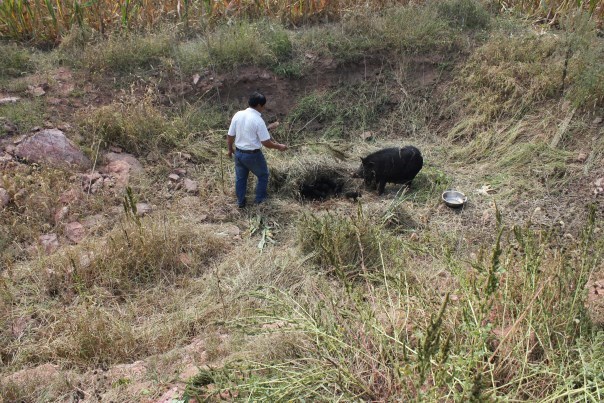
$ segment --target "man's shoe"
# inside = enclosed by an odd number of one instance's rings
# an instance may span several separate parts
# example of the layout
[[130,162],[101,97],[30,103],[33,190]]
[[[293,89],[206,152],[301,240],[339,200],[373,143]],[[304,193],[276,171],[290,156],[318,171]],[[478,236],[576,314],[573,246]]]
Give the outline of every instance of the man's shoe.
[[242,209],[246,207],[246,201],[245,198],[241,204],[238,204],[238,208]]

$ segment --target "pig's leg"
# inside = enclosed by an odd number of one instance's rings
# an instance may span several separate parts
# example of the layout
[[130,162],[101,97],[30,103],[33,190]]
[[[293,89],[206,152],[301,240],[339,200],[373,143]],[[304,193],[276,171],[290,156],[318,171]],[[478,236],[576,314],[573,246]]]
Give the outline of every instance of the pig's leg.
[[381,179],[379,182],[378,191],[378,195],[382,195],[384,192],[385,187],[386,183],[386,181],[385,179]]

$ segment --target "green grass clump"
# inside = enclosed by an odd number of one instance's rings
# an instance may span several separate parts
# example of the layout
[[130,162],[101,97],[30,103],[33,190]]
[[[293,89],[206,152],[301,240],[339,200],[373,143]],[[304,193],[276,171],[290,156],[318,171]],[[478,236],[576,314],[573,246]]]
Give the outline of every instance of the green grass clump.
[[14,44],[0,43],[0,79],[15,77],[18,77],[26,73],[31,72],[34,66],[30,52],[23,48]]
[[207,68],[223,71],[245,65],[257,65],[275,68],[290,59],[293,50],[293,46],[288,33],[281,25],[270,22],[260,22],[252,23],[243,21],[228,25],[222,25],[212,32],[207,33],[205,38],[187,42],[177,48],[176,55],[176,62],[182,72],[187,75],[199,72]]
[[[16,103],[7,103],[0,106],[0,116],[17,127],[18,132],[22,133],[26,133],[36,126],[40,127],[43,125],[45,118],[45,106],[43,101],[39,99],[21,99]],[[4,131],[0,128],[0,135]]]
[[566,60],[565,71],[568,82],[563,83],[569,87],[565,95],[571,100],[576,107],[583,107],[587,109],[594,109],[604,104],[604,65],[602,61],[604,57],[604,41],[598,37],[598,32],[595,21],[588,13],[577,13],[565,19]]
[[386,14],[383,29],[383,38],[393,50],[416,53],[447,51],[452,50],[455,45],[457,36],[452,31],[447,21],[441,17],[435,8],[424,6],[408,6],[393,10],[391,13]]
[[490,15],[481,2],[477,0],[450,0],[436,4],[439,15],[450,23],[454,27],[465,29],[486,29],[489,25],[490,19]]
[[381,251],[384,243],[388,241],[387,235],[382,233],[382,227],[377,223],[372,223],[369,219],[364,217],[359,209],[357,217],[348,217],[329,214],[320,216],[312,215],[304,215],[298,224],[298,242],[303,253],[312,255],[312,261],[329,272],[341,277],[350,278],[373,272],[379,268],[383,257]]
[[118,74],[126,74],[154,69],[161,65],[163,60],[173,55],[175,44],[173,36],[167,33],[151,34],[117,34],[95,44],[85,47],[80,57],[76,57],[71,63],[80,64],[93,72],[106,71]]
[[352,139],[355,133],[371,129],[389,108],[390,98],[388,90],[383,84],[378,82],[364,81],[357,85],[351,86],[342,86],[338,89],[321,92],[316,92],[300,99],[294,109],[289,113],[285,126],[279,130],[288,130],[282,135],[287,142],[299,138],[301,133],[314,137],[320,137],[328,139]]

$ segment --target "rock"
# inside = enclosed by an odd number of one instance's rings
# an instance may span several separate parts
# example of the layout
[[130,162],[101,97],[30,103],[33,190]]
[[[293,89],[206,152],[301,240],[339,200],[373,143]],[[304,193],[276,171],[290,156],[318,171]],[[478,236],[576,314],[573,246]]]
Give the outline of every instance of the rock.
[[67,206],[63,206],[56,209],[54,216],[54,221],[56,225],[63,221],[63,220],[67,215],[69,212],[69,207]]
[[175,168],[172,173],[178,175],[178,176],[182,176],[186,175],[187,171],[186,169],[182,168]]
[[28,386],[32,382],[43,385],[48,385],[61,376],[58,366],[48,363],[32,368],[27,368],[14,373],[3,379],[9,384],[18,385],[22,387]]
[[366,132],[361,133],[360,138],[365,141],[369,141],[373,139],[374,136],[373,132],[369,131],[364,131]]
[[18,97],[6,97],[4,98],[0,98],[0,105],[8,104],[11,103],[15,103],[19,101],[21,99]]
[[123,152],[123,149],[117,146],[110,146],[109,149],[111,152],[119,154]]
[[588,156],[588,154],[583,152],[581,152],[577,155],[576,160],[579,163],[583,163],[587,160]]
[[83,226],[88,230],[96,230],[106,224],[108,220],[103,214],[98,214],[90,216],[84,218],[80,220]]
[[36,86],[38,87],[30,87],[28,92],[32,94],[33,96],[38,97],[42,96],[46,94],[46,90],[41,86]]
[[146,203],[136,203],[137,215],[139,216],[143,216],[148,214],[152,212],[152,207],[150,204]]
[[120,188],[124,188],[128,185],[130,178],[130,173],[132,169],[131,165],[124,161],[113,161],[103,169],[106,174],[113,178],[115,185]]
[[593,121],[592,123],[595,125],[599,125],[598,124],[602,123],[603,119],[602,117],[596,117]]
[[141,164],[133,155],[125,153],[118,153],[110,152],[103,157],[107,164],[107,165],[100,170],[110,176],[114,181],[115,187],[122,189],[126,187],[130,180],[130,175],[133,173],[143,172],[143,168]]
[[31,162],[44,163],[54,166],[69,167],[76,167],[82,169],[88,169],[91,165],[90,160],[64,135],[62,131],[55,129],[46,129],[26,138],[15,149],[15,155]]
[[0,166],[6,165],[7,164],[12,161],[13,161],[13,157],[9,154],[4,152],[1,152],[0,155]]
[[198,191],[198,182],[196,181],[191,180],[187,178],[185,178],[184,181],[184,185],[186,192],[192,194],[196,194]]
[[143,167],[141,163],[133,155],[126,153],[108,152],[110,153],[105,154],[104,159],[107,165],[111,164],[113,162],[118,161],[122,161],[127,163],[130,165],[133,172],[138,171],[143,171]]
[[57,235],[53,233],[49,234],[41,235],[38,239],[39,243],[43,248],[44,252],[49,255],[56,251],[59,247],[59,244]]
[[201,77],[199,74],[195,74],[193,77],[193,85],[197,85]]
[[173,182],[176,182],[180,180],[180,176],[176,174],[171,174],[167,177]]
[[411,241],[415,241],[419,240],[419,235],[415,232],[414,232],[409,236],[409,240]]
[[7,190],[3,188],[0,188],[0,208],[4,208],[5,207],[9,204],[10,200],[10,196]]
[[78,222],[72,222],[65,225],[65,235],[73,244],[78,244],[84,239],[86,235],[86,231],[83,225]]

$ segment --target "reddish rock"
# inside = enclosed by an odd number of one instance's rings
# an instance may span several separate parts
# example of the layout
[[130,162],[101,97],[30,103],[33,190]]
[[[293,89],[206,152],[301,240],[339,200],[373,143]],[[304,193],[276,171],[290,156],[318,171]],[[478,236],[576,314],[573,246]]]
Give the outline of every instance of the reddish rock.
[[47,254],[51,254],[56,251],[59,247],[59,245],[58,238],[56,234],[52,233],[53,234],[49,234],[41,235],[38,239],[39,243],[43,248],[44,252]]
[[84,169],[90,167],[91,163],[89,159],[64,135],[62,131],[55,129],[47,129],[39,132],[23,140],[15,149],[15,155],[21,158],[34,162],[48,164],[52,166],[73,167]]
[[143,172],[143,168],[139,161],[132,155],[125,153],[117,153],[111,152],[106,154],[104,158],[107,164],[101,171],[110,176],[113,180],[113,185],[120,189],[125,187],[129,184],[130,176],[133,173]]
[[123,152],[123,149],[119,147],[115,146],[111,146],[110,145],[109,150],[114,153],[118,153],[118,154]]
[[584,153],[585,152],[581,152],[577,155],[576,160],[576,161],[580,163],[584,163],[587,159],[588,158],[588,154]]
[[84,239],[86,235],[86,231],[83,225],[78,222],[72,222],[65,225],[65,235],[69,240],[75,244],[80,243]]
[[126,187],[128,185],[130,178],[130,173],[132,169],[131,165],[124,161],[113,161],[102,170],[113,179],[115,186],[122,188]]
[[3,207],[7,206],[10,201],[10,196],[7,190],[3,188],[0,188],[0,208],[5,208]]
[[176,181],[180,180],[180,176],[176,174],[171,174],[167,177],[171,180],[169,181],[178,182]]

